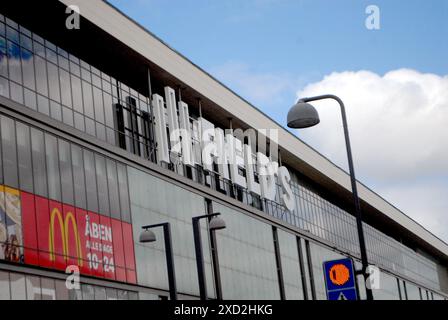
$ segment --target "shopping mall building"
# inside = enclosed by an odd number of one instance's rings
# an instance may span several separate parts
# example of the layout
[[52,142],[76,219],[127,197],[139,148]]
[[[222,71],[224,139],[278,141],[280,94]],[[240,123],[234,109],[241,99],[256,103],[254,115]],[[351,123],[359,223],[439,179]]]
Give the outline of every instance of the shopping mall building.
[[[207,218],[200,221],[208,298],[241,299],[326,299],[322,262],[350,256],[359,270],[360,254],[349,175],[234,92],[108,3],[97,0],[63,0],[51,1],[1,1],[0,10],[0,299],[163,299],[169,296],[164,240],[161,228],[154,229],[157,242],[139,243],[142,225],[170,222],[179,299],[198,299],[199,291],[192,217],[219,212],[226,225],[226,229],[210,231]],[[448,245],[436,237],[367,187],[358,182],[369,263],[380,268],[380,289],[373,290],[374,299],[445,299],[448,295]],[[80,289],[68,289],[66,285],[66,266],[77,266],[80,272]],[[261,159],[269,159],[273,174],[263,174]],[[358,290],[361,298],[366,297],[364,280],[358,275]],[[79,29],[73,8],[68,5],[76,5],[80,10]]]

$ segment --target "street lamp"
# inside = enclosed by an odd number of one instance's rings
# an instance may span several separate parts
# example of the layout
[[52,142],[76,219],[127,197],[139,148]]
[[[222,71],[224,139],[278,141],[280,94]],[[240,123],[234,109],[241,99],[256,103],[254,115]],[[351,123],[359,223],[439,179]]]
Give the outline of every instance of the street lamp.
[[[219,217],[220,213],[215,213],[194,217],[192,219],[196,259],[197,267],[199,288],[200,294],[200,300],[207,300],[207,294],[205,272],[202,244],[200,228],[200,220],[204,218],[211,218],[209,221],[209,227],[210,231],[220,230],[226,228],[225,221]],[[216,279],[215,283],[217,283],[219,287],[217,287],[217,296],[220,297],[221,295],[220,280]],[[218,276],[215,271],[215,277],[219,277]]]
[[[305,128],[317,125],[320,121],[317,110],[310,104],[307,102],[326,99],[332,99],[337,101],[340,106],[343,124],[348,160],[352,191],[355,208],[357,228],[360,248],[362,267],[362,273],[366,282],[368,278],[368,274],[366,272],[368,265],[368,261],[364,235],[362,221],[362,217],[356,182],[350,143],[346,114],[344,104],[340,98],[334,95],[319,95],[321,96],[310,97],[300,99],[289,111],[287,117],[287,125],[291,128]],[[371,289],[366,287],[366,292],[367,300],[373,300],[373,295]]]
[[172,246],[171,233],[170,223],[161,223],[152,225],[142,226],[143,231],[140,233],[139,240],[142,243],[156,242],[156,236],[152,230],[149,229],[159,227],[163,227],[165,247],[166,260],[167,266],[170,297],[171,300],[177,300],[177,292],[176,285],[175,270],[173,254]]

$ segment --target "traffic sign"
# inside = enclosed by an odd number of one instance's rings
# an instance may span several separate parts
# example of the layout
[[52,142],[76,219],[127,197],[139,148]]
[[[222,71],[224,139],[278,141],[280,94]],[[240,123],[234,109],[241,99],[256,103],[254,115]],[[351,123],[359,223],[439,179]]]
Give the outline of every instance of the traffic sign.
[[341,259],[323,262],[324,276],[326,287],[327,296],[328,300],[357,300],[356,282],[354,268],[352,259],[348,258],[344,258],[346,259]]

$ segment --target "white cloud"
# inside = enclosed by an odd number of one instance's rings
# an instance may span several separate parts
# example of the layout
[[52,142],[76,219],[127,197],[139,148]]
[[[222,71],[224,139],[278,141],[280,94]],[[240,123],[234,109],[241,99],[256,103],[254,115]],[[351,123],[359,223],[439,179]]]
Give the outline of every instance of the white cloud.
[[[309,96],[331,93],[338,95],[344,102],[346,106],[357,177],[407,214],[446,240],[448,239],[448,76],[443,77],[407,69],[399,69],[387,73],[383,76],[367,71],[333,73],[318,82],[307,85],[304,89],[298,92],[299,97]],[[320,125],[312,128],[299,131],[297,135],[342,167],[346,168],[346,154],[339,108],[336,102],[329,100],[313,103],[318,109],[321,119]]]

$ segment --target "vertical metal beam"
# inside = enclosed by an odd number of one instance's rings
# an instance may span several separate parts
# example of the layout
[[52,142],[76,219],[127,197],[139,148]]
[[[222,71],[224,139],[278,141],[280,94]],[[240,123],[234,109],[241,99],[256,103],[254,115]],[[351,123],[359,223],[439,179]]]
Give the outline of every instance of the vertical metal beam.
[[168,278],[170,294],[170,300],[177,300],[177,290],[176,286],[175,267],[172,247],[171,232],[170,223],[163,224],[164,237],[166,257],[167,268],[168,274]]
[[286,300],[285,288],[284,283],[283,273],[281,259],[281,255],[278,237],[278,232],[276,227],[272,226],[273,237],[273,241],[275,254],[277,271],[280,296],[281,301],[282,300]]
[[[212,264],[216,294],[216,300],[223,300],[222,291],[222,286],[220,274],[220,269],[218,251],[216,235],[215,231],[209,229],[209,234],[210,244],[211,250]],[[207,199],[206,198],[207,214],[213,214],[213,205],[211,200]],[[209,218],[209,222],[210,220],[212,218]]]
[[308,293],[307,283],[306,278],[303,254],[301,243],[301,238],[297,236],[296,239],[297,246],[298,252],[299,263],[301,275],[302,286],[303,296],[304,296],[304,300],[309,300]]
[[199,291],[201,300],[206,300],[207,298],[206,278],[205,271],[203,254],[201,234],[200,231],[200,221],[198,217],[192,218],[195,248],[196,260],[198,276]]
[[307,257],[308,270],[310,279],[310,285],[312,297],[312,300],[316,300],[316,293],[315,289],[314,276],[313,269],[311,252],[309,242],[308,240],[305,240],[305,245]]

